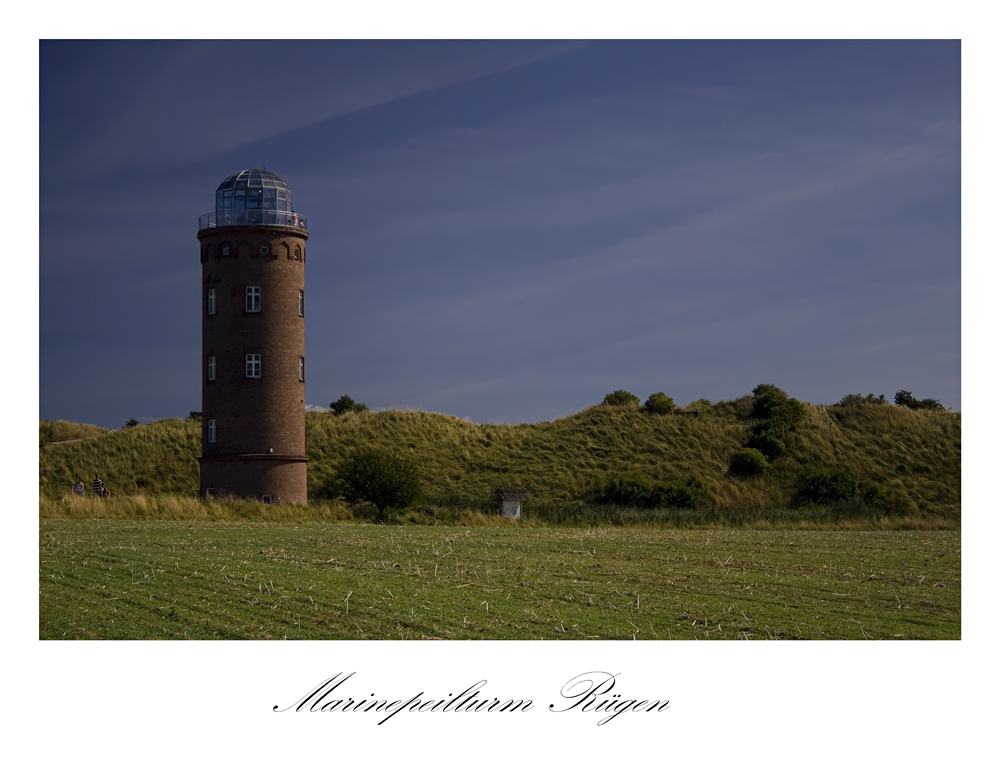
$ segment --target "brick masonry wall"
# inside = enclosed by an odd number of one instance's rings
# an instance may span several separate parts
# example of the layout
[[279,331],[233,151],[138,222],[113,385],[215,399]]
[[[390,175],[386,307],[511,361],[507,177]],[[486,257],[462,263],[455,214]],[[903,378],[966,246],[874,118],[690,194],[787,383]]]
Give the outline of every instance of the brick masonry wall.
[[[242,496],[270,495],[282,501],[305,502],[306,467],[305,462],[273,464],[257,462],[235,463],[211,462],[212,457],[263,454],[305,459],[304,404],[304,382],[299,380],[299,358],[304,356],[304,316],[299,316],[299,292],[304,290],[305,232],[284,227],[242,226],[207,229],[199,232],[202,264],[202,475],[202,494],[208,487]],[[261,287],[261,312],[246,312],[246,287]],[[261,354],[261,378],[246,378],[246,354]],[[208,444],[207,428],[209,419],[216,420],[216,443]],[[215,289],[216,315],[208,315],[208,290]],[[208,357],[216,357],[216,379],[208,382]],[[270,248],[266,256],[259,253],[261,245]],[[230,255],[222,255],[223,248],[229,246]]]
[[202,497],[210,489],[214,490],[213,496],[219,498],[230,496],[241,498],[259,498],[265,495],[271,495],[273,505],[283,502],[306,503],[307,466],[305,461],[297,461],[244,459],[232,459],[214,460],[203,458],[201,462],[201,479]]

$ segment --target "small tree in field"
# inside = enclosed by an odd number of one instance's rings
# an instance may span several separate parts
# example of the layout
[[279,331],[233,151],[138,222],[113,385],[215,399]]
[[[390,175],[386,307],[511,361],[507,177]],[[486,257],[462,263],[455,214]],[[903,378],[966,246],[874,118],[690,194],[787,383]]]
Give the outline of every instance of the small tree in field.
[[339,416],[352,412],[359,412],[368,410],[367,406],[361,403],[357,403],[347,395],[344,395],[336,401],[330,403],[330,407],[334,414]]
[[356,450],[338,469],[336,479],[341,493],[348,502],[355,503],[365,501],[378,507],[378,517],[381,522],[388,508],[404,508],[416,502],[421,496],[421,484],[415,467],[392,453],[374,449]]
[[663,415],[673,413],[675,409],[675,404],[672,398],[661,392],[650,395],[645,404],[645,408],[648,412],[659,415]]
[[618,390],[606,395],[602,401],[602,405],[611,406],[631,406],[638,407],[640,403],[639,397],[629,392],[622,390]]

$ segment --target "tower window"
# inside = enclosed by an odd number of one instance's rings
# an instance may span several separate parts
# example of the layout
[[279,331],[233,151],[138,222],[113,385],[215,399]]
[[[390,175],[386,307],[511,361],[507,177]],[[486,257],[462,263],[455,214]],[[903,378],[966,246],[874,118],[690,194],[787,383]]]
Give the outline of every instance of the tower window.
[[216,443],[216,419],[208,419],[207,424],[207,443],[212,444]]
[[267,256],[269,253],[269,247],[267,246],[261,246],[260,249],[260,255],[263,256]]
[[207,311],[208,315],[216,315],[216,291],[214,288],[208,290],[207,295]]
[[246,377],[251,378],[261,378],[261,354],[246,354]]
[[299,316],[304,316],[304,290],[299,290],[298,297],[298,312]]
[[216,356],[208,356],[207,375],[207,381],[216,381]]
[[230,254],[230,250],[229,246],[224,246],[222,249],[222,255],[225,256],[229,256]]
[[246,288],[246,312],[260,312],[261,308],[261,289],[258,285],[257,287],[252,286]]
[[297,246],[294,252],[294,259],[296,260],[300,260],[301,256],[301,252],[299,248]]
[[272,504],[272,495],[262,495],[261,500],[262,500],[262,504],[266,504],[268,505]]
[[304,371],[305,373],[304,364],[304,357],[299,356],[298,361],[298,373],[299,381],[304,381]]

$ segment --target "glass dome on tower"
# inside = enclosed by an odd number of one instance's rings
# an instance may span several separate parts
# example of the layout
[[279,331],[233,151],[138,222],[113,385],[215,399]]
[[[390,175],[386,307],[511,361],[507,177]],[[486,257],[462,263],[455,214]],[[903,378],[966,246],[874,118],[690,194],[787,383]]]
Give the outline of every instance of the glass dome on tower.
[[246,225],[269,225],[292,226],[306,230],[306,218],[293,210],[292,192],[286,183],[273,173],[262,169],[247,169],[231,175],[220,184],[216,192],[216,213],[206,214],[199,219],[199,229],[221,226]]

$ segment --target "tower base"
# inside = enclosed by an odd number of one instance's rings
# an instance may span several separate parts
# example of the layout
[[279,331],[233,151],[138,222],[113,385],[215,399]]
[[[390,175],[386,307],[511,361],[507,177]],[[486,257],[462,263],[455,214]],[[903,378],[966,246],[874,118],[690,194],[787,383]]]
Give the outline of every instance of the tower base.
[[267,454],[248,454],[244,455],[224,455],[199,458],[200,470],[200,493],[202,497],[222,498],[226,497],[259,499],[273,504],[284,503],[307,504],[307,457]]

